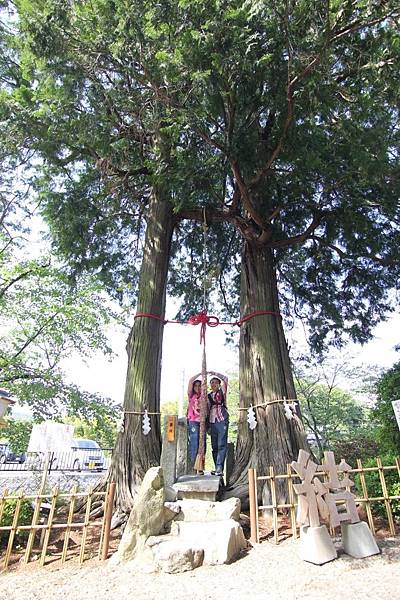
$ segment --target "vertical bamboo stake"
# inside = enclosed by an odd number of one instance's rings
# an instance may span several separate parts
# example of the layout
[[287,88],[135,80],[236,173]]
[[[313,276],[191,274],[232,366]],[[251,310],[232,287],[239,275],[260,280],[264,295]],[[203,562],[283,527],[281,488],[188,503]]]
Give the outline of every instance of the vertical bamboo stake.
[[12,548],[16,534],[19,516],[23,495],[21,490],[17,499],[11,530],[9,534],[9,538],[5,558],[4,565],[4,569],[7,569],[12,550]]
[[297,538],[297,534],[296,513],[294,499],[294,493],[292,473],[292,468],[290,464],[287,464],[288,484],[288,492],[290,507],[290,513],[292,533],[292,537],[295,539]]
[[40,561],[40,566],[44,566],[45,562],[48,545],[51,533],[51,530],[53,522],[58,494],[59,490],[56,486],[53,490],[51,505],[46,530],[45,528],[45,533],[42,551]]
[[[42,479],[40,487],[36,497],[35,498],[35,506],[31,524],[32,529],[30,530],[25,554],[24,558],[24,562],[26,565],[29,561],[30,555],[32,551],[33,546],[36,533],[35,526],[38,524],[42,499],[41,497],[43,494],[46,481],[46,477],[42,477]],[[44,473],[48,473],[45,470]]]
[[249,486],[249,496],[250,518],[250,541],[253,543],[259,543],[258,515],[257,490],[257,477],[255,468],[251,468],[248,470]]
[[381,458],[377,457],[377,465],[379,469],[379,475],[382,489],[384,498],[385,506],[387,514],[390,531],[393,536],[395,535],[395,530],[391,506],[385,479],[383,467],[382,463]]
[[373,534],[375,535],[375,530],[372,513],[367,487],[366,481],[361,459],[357,459],[357,467],[360,471],[359,475],[362,488],[363,496],[366,500],[365,499],[365,504],[367,515],[369,526]]
[[79,563],[82,564],[84,560],[85,547],[87,535],[87,532],[89,524],[90,513],[92,501],[93,493],[93,488],[90,488],[89,490],[86,507],[84,524],[82,530],[82,535],[81,546],[80,550]]
[[102,554],[103,542],[105,533],[106,521],[106,516],[108,509],[108,500],[110,485],[110,483],[107,483],[106,490],[104,494],[104,504],[103,517],[100,536],[99,545],[98,559],[102,561]]
[[395,462],[396,460],[396,465],[399,477],[400,479],[400,457],[396,457]]
[[113,510],[114,499],[116,484],[113,482],[109,484],[107,490],[105,508],[103,525],[102,532],[102,538],[100,544],[99,551],[101,548],[101,559],[106,560],[108,556],[109,546],[110,531],[111,527],[111,522]]
[[71,523],[72,523],[75,506],[76,494],[78,490],[77,485],[74,485],[71,491],[70,504],[68,517],[64,540],[63,548],[62,552],[61,561],[63,564],[65,561],[67,556],[68,546],[71,528]]
[[274,537],[275,545],[279,543],[278,520],[277,507],[276,486],[275,475],[273,466],[270,466],[270,472],[271,490],[273,510],[273,519]]

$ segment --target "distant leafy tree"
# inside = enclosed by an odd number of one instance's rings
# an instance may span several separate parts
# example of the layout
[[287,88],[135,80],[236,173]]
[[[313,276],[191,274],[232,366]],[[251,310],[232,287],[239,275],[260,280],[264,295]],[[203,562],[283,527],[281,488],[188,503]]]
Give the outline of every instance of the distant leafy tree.
[[108,415],[103,414],[89,420],[80,419],[76,417],[69,417],[63,418],[63,422],[74,426],[74,437],[90,439],[97,441],[101,447],[109,449],[114,447],[117,435],[117,420],[120,415],[120,411],[114,407],[114,409],[109,411]]
[[6,439],[9,444],[12,451],[18,453],[26,452],[28,445],[33,424],[33,421],[18,420],[8,417],[6,420],[7,426],[1,431],[3,439]]
[[400,433],[393,409],[392,402],[400,399],[400,361],[385,372],[379,380],[376,389],[376,402],[372,413],[372,417],[377,424],[377,435],[380,445],[384,451],[400,456]]
[[[370,410],[366,402],[362,402],[356,395],[360,388],[364,389],[363,374],[370,369],[364,368],[355,368],[347,365],[345,358],[330,360],[313,361],[309,358],[302,356],[302,360],[298,359],[294,369],[296,390],[302,409],[302,416],[307,431],[311,436],[312,441],[317,447],[317,452],[321,460],[325,450],[338,450],[352,440],[364,439],[369,440],[373,435],[372,426],[368,418]],[[354,393],[350,393],[341,389],[339,383],[346,376],[348,384],[352,379]],[[358,447],[361,452],[362,443]],[[363,457],[359,453],[356,457]]]

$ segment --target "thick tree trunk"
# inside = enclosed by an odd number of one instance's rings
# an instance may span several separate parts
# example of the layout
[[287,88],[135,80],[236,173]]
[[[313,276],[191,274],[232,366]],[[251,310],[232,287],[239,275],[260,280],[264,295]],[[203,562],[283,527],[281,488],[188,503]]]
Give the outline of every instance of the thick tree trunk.
[[[129,414],[133,412],[142,413],[145,408],[150,412],[158,412],[160,408],[160,385],[162,344],[164,324],[159,320],[144,317],[136,319],[127,341],[128,364],[124,402],[124,431],[118,435],[108,479],[117,483],[116,500],[118,512],[128,514],[132,507],[135,488],[141,482],[146,471],[152,466],[159,465],[161,449],[160,420],[159,415],[150,415],[151,429],[149,434],[145,436],[142,432],[142,414]],[[165,317],[166,285],[173,225],[171,205],[161,197],[160,193],[154,192],[150,203],[144,249],[139,281],[137,312]]]
[[[240,407],[245,408],[284,398],[296,398],[288,351],[281,318],[273,315],[261,315],[250,319],[241,326],[240,337]],[[282,403],[274,403],[264,408],[256,408],[257,426],[252,432],[248,427],[246,410],[240,411],[234,470],[228,484],[234,488],[228,494],[239,496],[245,506],[248,498],[248,468],[255,467],[259,475],[266,475],[271,464],[278,474],[286,473],[287,466],[297,455],[300,448],[306,447],[304,431],[294,420],[289,421],[285,416]],[[278,291],[272,251],[268,249],[257,248],[245,241],[242,257],[241,288],[241,317],[257,311],[267,310],[279,312]],[[270,503],[270,489],[267,483],[258,488],[264,505]],[[282,502],[286,497],[286,485],[278,484],[278,501]]]

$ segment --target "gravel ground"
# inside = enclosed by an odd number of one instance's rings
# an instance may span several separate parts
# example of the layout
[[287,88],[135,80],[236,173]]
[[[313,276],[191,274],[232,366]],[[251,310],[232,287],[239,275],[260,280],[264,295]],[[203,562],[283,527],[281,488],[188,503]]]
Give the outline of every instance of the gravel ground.
[[142,600],[273,600],[335,600],[341,597],[353,600],[376,600],[400,598],[400,539],[396,537],[378,541],[382,554],[358,561],[343,554],[333,562],[318,566],[303,562],[298,558],[296,541],[288,540],[276,546],[272,542],[265,541],[257,547],[250,548],[236,561],[229,565],[201,567],[193,571],[175,575],[146,573],[132,569],[129,565],[115,566],[92,559],[80,567],[75,561],[71,561],[62,567],[56,562],[43,568],[34,563],[0,576],[0,600],[119,600],[123,599]]

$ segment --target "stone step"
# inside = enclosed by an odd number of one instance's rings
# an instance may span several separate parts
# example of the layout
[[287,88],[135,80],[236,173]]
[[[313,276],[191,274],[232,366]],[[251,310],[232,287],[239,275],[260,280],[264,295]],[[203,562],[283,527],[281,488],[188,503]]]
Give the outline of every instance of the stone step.
[[201,476],[197,475],[188,475],[182,476],[176,481],[172,487],[176,490],[179,499],[201,499],[211,501],[215,500],[222,484],[221,477],[206,474]]

